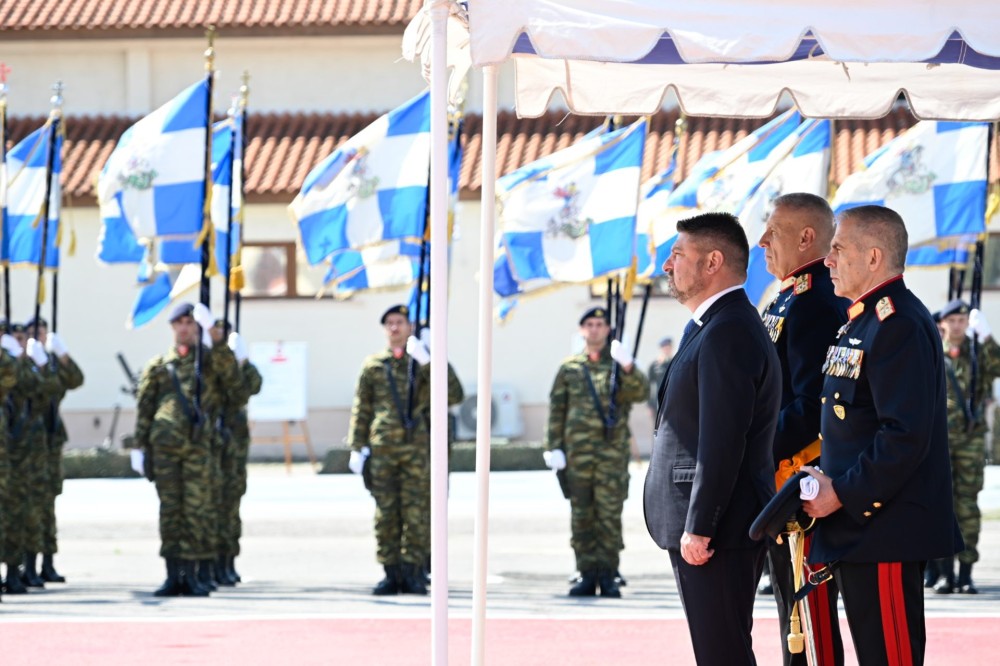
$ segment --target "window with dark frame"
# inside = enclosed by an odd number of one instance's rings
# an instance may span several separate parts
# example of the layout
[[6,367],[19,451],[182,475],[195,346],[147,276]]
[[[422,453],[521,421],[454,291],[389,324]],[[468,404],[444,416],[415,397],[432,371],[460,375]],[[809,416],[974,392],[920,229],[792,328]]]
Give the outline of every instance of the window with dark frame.
[[310,265],[294,241],[247,241],[242,246],[242,264],[244,269],[245,285],[242,296],[248,299],[315,299],[321,292],[323,299],[332,298],[332,294],[325,291],[323,279],[330,267],[324,263],[314,266]]

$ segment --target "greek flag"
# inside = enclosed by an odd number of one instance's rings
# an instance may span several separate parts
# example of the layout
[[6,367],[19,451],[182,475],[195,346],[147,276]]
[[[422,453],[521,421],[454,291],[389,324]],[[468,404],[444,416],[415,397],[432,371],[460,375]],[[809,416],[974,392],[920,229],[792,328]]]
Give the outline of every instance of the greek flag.
[[31,264],[37,266],[40,260],[43,228],[42,219],[45,197],[50,141],[54,133],[55,139],[50,188],[45,264],[47,268],[58,268],[60,259],[59,246],[59,229],[61,194],[60,186],[62,137],[58,127],[59,119],[49,121],[26,137],[9,151],[6,156],[7,185],[6,194],[6,214],[3,220],[2,259],[11,264]]
[[[831,205],[837,213],[856,206],[872,204],[886,206],[900,214],[906,224],[911,248],[906,263],[913,265],[940,265],[961,262],[961,256],[967,253],[965,246],[985,231],[988,124],[932,121],[921,121],[865,160],[867,167],[850,175],[840,187]],[[917,250],[921,245],[932,248]]]
[[149,322],[172,302],[177,300],[190,290],[200,285],[200,264],[188,264],[178,267],[170,267],[166,270],[155,274],[141,288],[133,305],[130,316],[126,324],[128,328],[138,328]]
[[[215,238],[215,261],[220,275],[224,276],[228,274],[230,261],[238,249],[240,200],[239,191],[233,188],[233,181],[238,181],[236,148],[241,145],[241,123],[238,117],[234,116],[213,124],[212,162],[212,180],[211,217]],[[228,233],[231,222],[232,238]]]
[[506,175],[498,180],[500,244],[508,259],[508,268],[516,282],[523,284],[536,280],[572,283],[583,283],[615,271],[629,268],[635,255],[637,202],[647,122],[642,120],[627,127],[586,137],[572,146]]
[[[667,256],[660,257],[658,247],[665,245],[670,236],[676,236],[676,229],[669,224],[663,224],[662,217],[675,184],[673,179],[676,165],[676,147],[666,168],[642,185],[637,214],[637,241],[636,245],[637,275],[647,278],[653,278],[663,275],[662,267]],[[665,230],[665,226],[667,238],[659,237]]]
[[208,86],[206,81],[200,81],[125,131],[99,175],[97,192],[102,222],[98,258],[106,263],[136,263],[143,260],[146,247],[153,238],[163,241],[156,261],[167,264],[199,262],[199,251],[195,244],[203,224],[205,165],[205,136],[208,119]]
[[426,211],[430,157],[430,95],[426,92],[381,117],[349,140],[310,171],[300,192],[288,208],[298,227],[302,245],[309,262],[314,265],[340,251],[362,248],[393,240],[419,239],[423,234]]

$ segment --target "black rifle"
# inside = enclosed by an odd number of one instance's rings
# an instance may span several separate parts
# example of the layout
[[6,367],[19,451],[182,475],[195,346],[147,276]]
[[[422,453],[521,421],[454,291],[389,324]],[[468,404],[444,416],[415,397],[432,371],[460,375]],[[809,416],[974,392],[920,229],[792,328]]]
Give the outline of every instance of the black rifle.
[[121,391],[126,394],[136,397],[138,392],[138,388],[139,380],[138,376],[133,373],[130,368],[122,352],[118,352],[116,355],[118,361],[128,381],[128,386],[122,386]]

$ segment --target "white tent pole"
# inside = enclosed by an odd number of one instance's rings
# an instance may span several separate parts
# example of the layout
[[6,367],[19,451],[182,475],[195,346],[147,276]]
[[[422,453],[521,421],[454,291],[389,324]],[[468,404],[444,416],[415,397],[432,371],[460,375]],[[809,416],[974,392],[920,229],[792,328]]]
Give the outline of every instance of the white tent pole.
[[480,256],[479,319],[477,388],[476,475],[477,479],[476,514],[474,529],[474,570],[473,593],[472,644],[471,663],[475,666],[483,666],[485,657],[485,635],[487,583],[490,459],[491,431],[493,320],[493,282],[495,207],[495,173],[497,138],[497,70],[495,66],[485,66],[483,70],[483,80]]
[[430,179],[431,283],[430,287],[431,373],[431,549],[433,579],[431,604],[432,610],[432,663],[436,666],[446,666],[448,662],[448,513],[447,501],[448,465],[447,445],[448,429],[448,377],[447,370],[448,274],[447,173],[448,169],[447,86],[447,24],[449,9],[447,0],[428,0],[432,24],[431,97],[431,175]]

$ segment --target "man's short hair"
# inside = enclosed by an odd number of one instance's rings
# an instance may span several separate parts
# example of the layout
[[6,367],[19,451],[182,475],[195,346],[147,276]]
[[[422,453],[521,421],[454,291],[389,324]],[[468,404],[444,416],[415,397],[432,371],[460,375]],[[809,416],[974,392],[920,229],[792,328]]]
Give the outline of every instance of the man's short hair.
[[773,203],[775,209],[780,207],[788,210],[805,212],[822,221],[828,223],[831,234],[834,221],[834,214],[828,202],[822,197],[810,193],[796,192],[782,195],[775,199]]
[[908,235],[904,221],[897,212],[887,207],[875,205],[865,205],[849,209],[840,213],[839,220],[850,219],[857,223],[864,234],[872,240],[876,241],[875,246],[883,250],[887,266],[891,270],[904,271],[906,256],[908,249]]
[[708,250],[720,250],[731,270],[745,278],[748,264],[749,246],[746,234],[737,217],[729,213],[713,212],[699,215],[677,222],[677,232],[683,232],[696,239],[702,247]]

